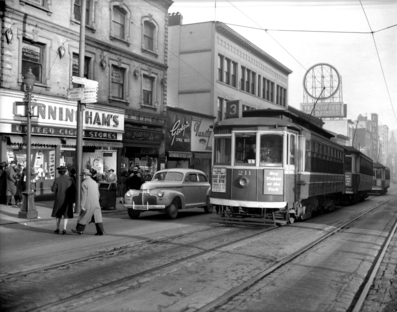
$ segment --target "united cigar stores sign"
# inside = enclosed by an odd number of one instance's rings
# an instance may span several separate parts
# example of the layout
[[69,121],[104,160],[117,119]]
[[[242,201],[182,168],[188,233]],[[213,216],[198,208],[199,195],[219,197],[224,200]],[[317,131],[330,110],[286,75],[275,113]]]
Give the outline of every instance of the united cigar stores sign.
[[[46,135],[60,136],[69,137],[77,137],[77,129],[71,129],[59,127],[31,126],[31,133],[41,135],[39,134]],[[103,131],[99,131],[83,130],[83,137],[90,138],[102,139],[113,140],[117,140],[117,133],[107,132]],[[19,133],[23,134],[27,133],[27,127],[24,125],[12,125],[11,129],[13,133]]]

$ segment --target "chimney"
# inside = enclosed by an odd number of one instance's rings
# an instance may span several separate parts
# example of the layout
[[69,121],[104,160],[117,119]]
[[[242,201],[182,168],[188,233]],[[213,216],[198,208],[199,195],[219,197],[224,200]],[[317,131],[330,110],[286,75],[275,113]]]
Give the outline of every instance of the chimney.
[[168,26],[182,25],[183,17],[179,12],[175,13],[170,13],[168,14],[169,20]]

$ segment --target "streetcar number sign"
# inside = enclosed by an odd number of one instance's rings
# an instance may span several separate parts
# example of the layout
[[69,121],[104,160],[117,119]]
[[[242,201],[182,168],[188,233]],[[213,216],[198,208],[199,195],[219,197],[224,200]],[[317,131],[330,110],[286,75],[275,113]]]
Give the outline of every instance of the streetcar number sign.
[[241,117],[240,114],[241,109],[240,108],[240,100],[235,100],[233,101],[227,101],[226,104],[226,119],[233,118],[237,118]]

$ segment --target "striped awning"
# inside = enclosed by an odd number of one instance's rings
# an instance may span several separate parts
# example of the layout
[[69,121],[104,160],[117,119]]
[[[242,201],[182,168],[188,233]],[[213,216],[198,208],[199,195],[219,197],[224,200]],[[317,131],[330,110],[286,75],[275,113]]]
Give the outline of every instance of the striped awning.
[[[53,146],[61,145],[61,141],[59,138],[53,137],[32,136],[31,137],[31,145]],[[25,145],[26,145],[27,141],[27,136],[9,135],[8,137],[12,145],[16,144]]]

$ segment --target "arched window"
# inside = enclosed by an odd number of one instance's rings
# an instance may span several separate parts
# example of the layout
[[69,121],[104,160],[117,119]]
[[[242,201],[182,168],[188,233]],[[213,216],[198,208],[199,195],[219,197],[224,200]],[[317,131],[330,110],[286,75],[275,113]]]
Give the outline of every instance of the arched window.
[[153,51],[154,49],[154,38],[155,26],[151,23],[149,21],[145,21],[144,24],[144,48],[148,50]]
[[116,1],[111,3],[110,8],[111,23],[110,24],[110,39],[112,40],[116,39],[125,43],[130,44],[130,32],[129,34],[130,16],[131,14],[127,7],[121,2]]

